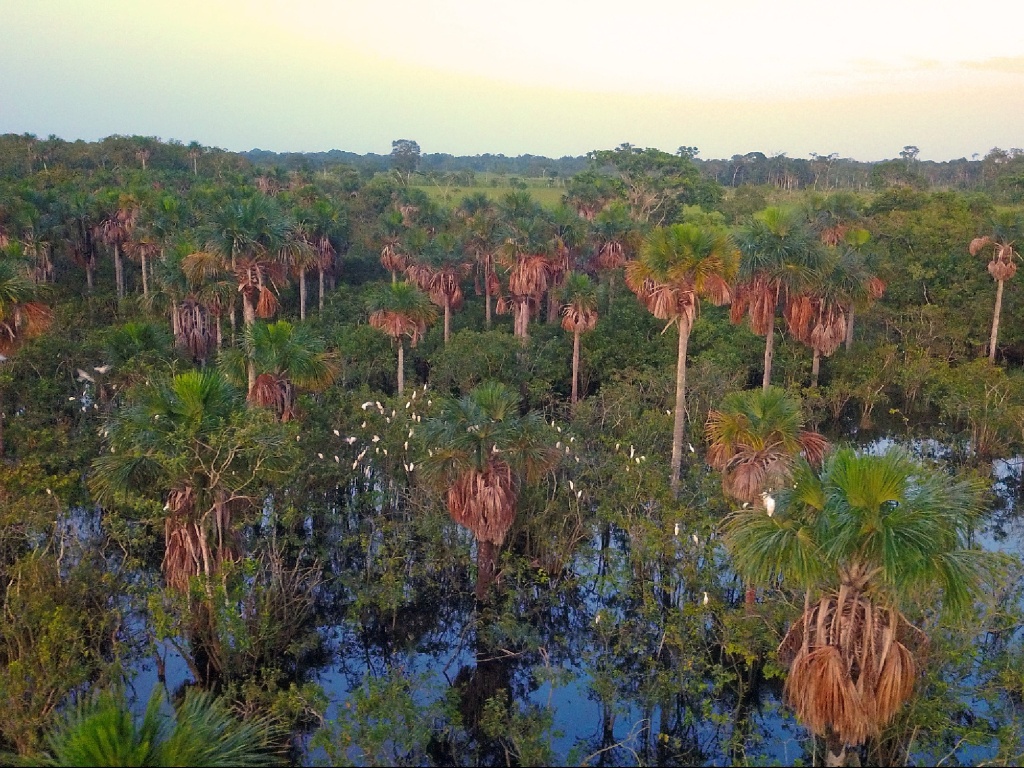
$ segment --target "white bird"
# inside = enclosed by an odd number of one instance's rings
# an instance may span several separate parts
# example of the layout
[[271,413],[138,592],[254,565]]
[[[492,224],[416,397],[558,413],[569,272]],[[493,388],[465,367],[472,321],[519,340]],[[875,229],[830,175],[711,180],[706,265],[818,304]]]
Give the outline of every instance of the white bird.
[[776,503],[774,498],[768,494],[764,494],[764,500],[765,508],[769,517],[772,517],[775,509]]
[[352,469],[354,470],[357,468],[358,464],[358,460],[356,461],[354,461],[352,465]]
[[638,456],[635,460],[635,463],[639,465],[640,463],[640,459]]
[[580,499],[582,495],[582,491],[577,491],[576,494],[577,499]]
[[410,408],[411,402],[412,401],[410,401],[406,403],[405,408],[408,409]]
[[691,536],[692,540],[695,545],[699,545],[699,538],[696,534],[692,534]]
[[69,396],[69,401],[75,401],[76,399],[75,397],[71,396],[70,398]]
[[414,463],[410,463],[409,467],[409,471],[413,471],[415,469],[415,465]]
[[113,367],[109,364],[93,368],[98,373],[102,375],[106,373]]
[[336,463],[340,463],[340,459],[339,456],[336,455],[333,457]]
[[631,445],[630,448],[630,457],[631,459],[634,458],[635,450],[634,446]]
[[559,433],[563,432],[562,431],[560,427],[556,427],[556,428],[558,432]]
[[688,443],[688,446],[691,453],[695,453],[695,450],[691,443]]
[[48,488],[47,487],[46,491],[48,495],[52,495],[52,490]]
[[297,442],[300,441],[300,436],[298,435],[296,435],[296,440]]
[[386,423],[389,424],[391,423],[391,419],[390,417],[386,417]]
[[356,460],[359,461],[366,455],[368,449],[364,448],[364,450],[358,455]]
[[404,450],[407,451],[408,451],[408,444],[407,440],[404,444]]
[[570,443],[575,441],[575,437],[573,435],[569,440]]
[[574,458],[577,464],[578,463],[580,462],[580,458],[578,456]]
[[492,454],[496,454],[502,452],[498,449],[496,445],[492,445]]
[[645,455],[641,455],[640,457],[640,461],[644,461],[646,460],[646,456]]
[[392,412],[391,416],[393,419],[396,415],[396,410],[393,409]]
[[560,441],[557,441],[556,443],[556,447],[557,449],[561,449],[562,447],[562,445]]
[[674,526],[674,536],[678,536],[680,532],[680,525],[677,521]]
[[428,399],[428,406],[431,406],[432,404],[432,400]]
[[386,457],[388,454],[388,452],[386,448],[383,449],[383,453]]
[[575,490],[574,484],[572,480],[569,481],[569,486],[571,490]]
[[318,457],[322,460],[324,457],[325,456],[321,453],[318,453]]
[[620,443],[616,443],[615,448],[616,453],[620,448]]
[[666,410],[666,414],[669,415],[671,415],[671,410]]
[[86,381],[95,382],[95,379],[89,374],[85,371],[77,367],[78,380],[82,381]]
[[380,439],[378,435],[374,435],[372,438],[371,442],[374,443],[376,443],[380,441]]
[[742,506],[742,509],[744,509],[748,508],[749,504],[749,502],[744,502]]
[[706,606],[709,602],[709,598],[708,594],[705,590],[703,593],[703,597],[702,604]]
[[375,401],[374,403],[378,409],[378,410],[382,410],[383,408],[380,402],[379,401]]
[[367,427],[367,422],[365,421],[361,423],[361,428],[364,429]]
[[361,408],[365,411],[369,407],[374,404],[373,401],[367,401],[362,404]]
[[357,439],[355,436],[346,438],[345,442],[349,445],[351,445],[355,443]]
[[595,624],[599,624],[601,620],[601,612],[599,611],[596,616],[595,619]]
[[408,434],[408,438],[412,438],[414,433],[414,429],[410,429]]
[[565,451],[566,455],[568,455],[570,454],[570,450],[568,446],[565,446]]
[[338,429],[334,429],[333,432],[335,436],[339,436],[340,438],[340,432]]

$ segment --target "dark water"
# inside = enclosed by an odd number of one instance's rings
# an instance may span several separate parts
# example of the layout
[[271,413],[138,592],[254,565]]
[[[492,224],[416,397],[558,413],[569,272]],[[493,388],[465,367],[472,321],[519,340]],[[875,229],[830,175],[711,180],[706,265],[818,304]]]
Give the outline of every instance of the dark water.
[[[360,599],[365,585],[341,576],[359,565],[343,552],[347,533],[330,527],[324,554],[327,573],[317,620],[327,662],[309,673],[308,679],[320,685],[331,701],[325,719],[333,721],[343,714],[355,691],[377,681],[406,678],[413,703],[425,712],[434,710],[455,690],[460,691],[463,732],[457,751],[426,752],[435,763],[450,760],[504,765],[511,756],[476,727],[486,701],[505,692],[512,712],[548,716],[523,729],[520,742],[546,745],[557,762],[577,764],[793,764],[794,760],[811,761],[808,735],[781,706],[781,680],[769,670],[747,664],[741,650],[718,643],[724,636],[741,647],[742,622],[723,632],[720,619],[742,601],[741,591],[714,542],[691,543],[687,529],[674,538],[676,563],[683,563],[664,584],[649,575],[639,575],[629,532],[598,527],[580,545],[562,573],[547,580],[528,568],[529,578],[514,573],[504,581],[498,607],[482,616],[475,613],[468,574],[464,537],[462,559],[453,562],[436,590],[422,590],[421,576],[410,573],[393,588],[414,599],[389,612]],[[1020,555],[1024,521],[1018,511],[1023,459],[1016,457],[992,462],[993,507],[977,539],[986,549]],[[996,756],[995,740],[952,746],[947,763],[975,764]],[[165,643],[167,687],[172,691],[192,679],[182,658]],[[140,659],[132,681],[142,704],[158,677],[152,659]],[[961,700],[977,717],[1006,718],[1006,713],[971,695],[969,670]],[[903,443],[926,458],[949,459],[951,448],[931,439]],[[328,761],[307,734],[298,734],[299,758],[307,763]],[[367,559],[383,555],[384,535],[372,530],[364,545]],[[328,507],[326,518],[350,515],[351,495]],[[864,443],[865,451],[882,451],[895,440],[881,437]],[[304,527],[311,542],[324,537],[311,514]],[[910,763],[928,764],[935,752],[910,753]],[[682,636],[674,645],[682,650],[666,652],[666,636],[674,631]],[[1020,641],[1013,635],[999,638],[1001,651]],[[355,749],[348,757],[360,761]]]

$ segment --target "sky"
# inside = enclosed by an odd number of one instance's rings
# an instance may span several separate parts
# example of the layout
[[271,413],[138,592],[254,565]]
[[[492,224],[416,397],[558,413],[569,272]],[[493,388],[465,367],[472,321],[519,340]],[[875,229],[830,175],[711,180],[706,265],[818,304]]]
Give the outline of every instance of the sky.
[[702,158],[728,157],[752,151],[806,158],[812,152],[871,160],[895,157],[903,145],[917,145],[924,160],[969,157],[993,148],[1024,147],[1024,3],[1013,0],[860,0],[856,3],[824,3],[819,0],[628,0],[204,0],[0,0],[0,131],[92,140],[116,133],[192,140],[233,150],[389,152],[393,138],[416,139],[424,152],[576,155],[626,142],[673,151],[681,145],[698,146]]

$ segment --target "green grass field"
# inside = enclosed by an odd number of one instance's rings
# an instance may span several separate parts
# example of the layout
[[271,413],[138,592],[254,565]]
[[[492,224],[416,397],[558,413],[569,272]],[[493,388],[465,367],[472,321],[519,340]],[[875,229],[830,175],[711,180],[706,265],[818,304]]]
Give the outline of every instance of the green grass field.
[[[514,189],[510,186],[483,186],[479,185],[463,187],[453,185],[446,189],[433,185],[412,185],[423,190],[433,200],[446,202],[450,204],[458,204],[464,197],[482,192],[491,199],[496,201]],[[552,208],[558,205],[561,201],[565,191],[563,187],[558,186],[554,187],[532,185],[528,183],[527,190],[542,206]]]

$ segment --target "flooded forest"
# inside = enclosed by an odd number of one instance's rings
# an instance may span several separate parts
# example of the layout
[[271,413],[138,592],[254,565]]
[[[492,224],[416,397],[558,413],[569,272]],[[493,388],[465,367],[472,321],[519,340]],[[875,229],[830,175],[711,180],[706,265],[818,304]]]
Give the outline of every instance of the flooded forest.
[[1024,297],[1016,275],[1024,242],[1024,153],[997,149],[974,161],[920,162],[916,146],[883,163],[745,155],[705,162],[691,146],[672,153],[625,144],[578,158],[473,160],[421,154],[416,141],[395,140],[391,156],[247,155],[191,144],[118,136],[91,143],[6,135],[0,146],[0,763],[53,765],[1019,765],[1024,759],[1024,517]]

